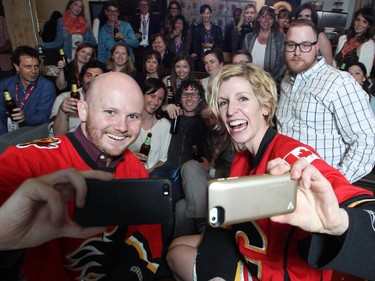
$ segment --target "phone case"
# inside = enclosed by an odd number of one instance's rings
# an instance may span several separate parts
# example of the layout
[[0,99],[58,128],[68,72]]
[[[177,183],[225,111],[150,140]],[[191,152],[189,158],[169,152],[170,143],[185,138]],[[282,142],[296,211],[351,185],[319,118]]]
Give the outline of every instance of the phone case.
[[209,222],[211,226],[216,227],[223,225],[230,225],[273,216],[293,212],[296,206],[296,194],[297,186],[296,182],[290,179],[290,173],[277,176],[272,176],[267,174],[250,176],[216,179],[208,182],[208,192]]

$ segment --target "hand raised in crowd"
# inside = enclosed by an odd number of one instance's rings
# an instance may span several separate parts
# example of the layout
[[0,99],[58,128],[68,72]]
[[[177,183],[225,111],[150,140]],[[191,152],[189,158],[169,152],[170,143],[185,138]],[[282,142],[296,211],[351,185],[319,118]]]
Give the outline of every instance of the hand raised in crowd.
[[114,36],[117,40],[121,40],[125,41],[126,40],[125,35],[121,34],[123,33],[117,32]]
[[172,33],[172,38],[173,38],[180,35],[182,31],[182,26],[176,26]]
[[109,180],[113,178],[112,174],[101,171],[86,171],[80,172],[74,169],[67,169],[35,178],[26,180],[0,208],[0,250],[20,249],[37,246],[55,238],[66,237],[85,238],[101,232],[106,229],[102,227],[97,227],[83,228],[74,223],[69,217],[67,210],[67,202],[75,195],[75,205],[79,207],[84,207],[87,190],[85,179]]
[[308,232],[329,234],[338,236],[343,234],[347,230],[349,223],[348,214],[344,209],[340,208],[336,196],[330,183],[319,171],[315,166],[310,164],[304,159],[300,159],[292,166],[287,165],[282,159],[278,158],[268,163],[267,171],[272,175],[278,175],[290,171],[292,180],[296,180],[298,185],[296,209],[293,213],[272,217],[270,220],[281,223],[285,223],[296,226]]
[[60,106],[59,110],[66,114],[69,113],[76,113],[77,111],[77,104],[78,100],[79,99],[68,97],[64,99]]
[[[57,68],[61,70],[65,67],[66,67],[66,65],[64,61],[65,60],[59,60],[57,63]],[[69,63],[69,60],[68,61]]]
[[167,111],[170,118],[173,119],[174,119],[180,115],[184,114],[183,113],[182,109],[178,106],[174,104],[168,104],[165,109],[165,111]]

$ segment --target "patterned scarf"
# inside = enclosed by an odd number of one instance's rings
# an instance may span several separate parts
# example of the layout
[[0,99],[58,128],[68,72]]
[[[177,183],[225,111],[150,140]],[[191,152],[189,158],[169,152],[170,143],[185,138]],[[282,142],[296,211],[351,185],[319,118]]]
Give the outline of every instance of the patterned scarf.
[[353,50],[358,48],[362,43],[356,38],[353,38],[351,39],[345,43],[343,48],[342,49],[342,58],[345,58],[348,53]]
[[66,30],[71,34],[78,34],[82,35],[86,33],[87,31],[87,27],[86,20],[83,16],[79,16],[76,18],[73,17],[70,10],[69,9],[64,13],[63,18],[63,24]]

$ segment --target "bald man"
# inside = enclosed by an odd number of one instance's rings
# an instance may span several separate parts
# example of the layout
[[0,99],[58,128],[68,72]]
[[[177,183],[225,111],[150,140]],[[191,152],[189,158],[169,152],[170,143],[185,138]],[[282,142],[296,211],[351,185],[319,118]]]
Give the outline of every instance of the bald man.
[[[116,71],[98,76],[92,83],[86,95],[86,101],[80,100],[77,105],[81,125],[76,131],[63,136],[39,140],[32,142],[18,145],[10,148],[0,156],[0,201],[1,205],[9,197],[24,180],[69,168],[74,168],[80,171],[87,170],[101,170],[113,173],[114,178],[143,178],[148,177],[147,172],[135,155],[126,148],[138,137],[141,126],[141,115],[143,108],[143,95],[137,83],[128,75]],[[139,276],[143,276],[143,280],[152,280],[157,268],[162,249],[161,232],[159,225],[150,225],[136,226],[128,226],[108,227],[106,231],[86,239],[60,238],[26,251],[24,266],[25,279],[32,281],[36,280],[40,281],[95,280],[103,278],[107,280],[138,280]],[[70,202],[68,209],[69,215],[72,216],[74,202]]]

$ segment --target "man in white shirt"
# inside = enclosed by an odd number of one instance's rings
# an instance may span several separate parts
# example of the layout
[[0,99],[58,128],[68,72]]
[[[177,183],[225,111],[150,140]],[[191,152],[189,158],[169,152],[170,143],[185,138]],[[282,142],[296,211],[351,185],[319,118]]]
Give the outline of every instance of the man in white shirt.
[[[81,122],[78,116],[77,111],[77,103],[78,99],[72,98],[70,95],[70,91],[59,94],[56,99],[52,108],[51,115],[49,123],[49,133],[51,137],[55,135],[63,135],[75,131]],[[80,99],[84,99],[85,92],[86,92],[90,84],[90,82],[98,76],[106,72],[107,72],[106,65],[96,60],[92,60],[83,66],[80,74],[82,78],[82,88],[78,89],[80,95]]]
[[370,107],[367,94],[361,87],[348,73],[340,71],[326,64],[324,59],[317,60],[319,48],[316,29],[310,20],[296,20],[291,24],[287,34],[284,48],[285,58],[289,71],[282,81],[279,104],[276,113],[278,128],[280,132],[310,145],[316,149],[325,161],[342,172],[350,182],[355,182],[370,172],[374,166],[375,158],[375,133],[374,129],[375,117]]

